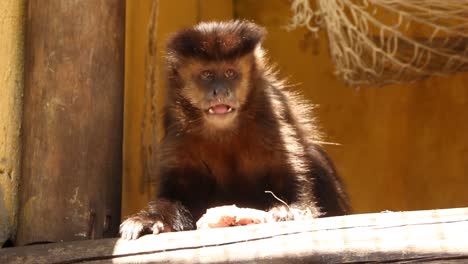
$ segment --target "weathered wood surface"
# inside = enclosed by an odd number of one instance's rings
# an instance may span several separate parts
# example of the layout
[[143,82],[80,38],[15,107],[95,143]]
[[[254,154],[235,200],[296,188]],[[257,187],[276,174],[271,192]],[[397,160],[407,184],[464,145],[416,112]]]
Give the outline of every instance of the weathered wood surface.
[[124,241],[116,239],[108,239],[59,243],[5,249],[0,251],[0,263],[142,263],[220,263],[224,262],[237,263],[349,263],[376,262],[397,262],[406,261],[439,263],[468,263],[468,208],[355,215],[340,217],[324,218],[309,222],[289,222],[173,233],[146,236],[134,241]]
[[22,105],[23,83],[23,51],[24,19],[25,0],[2,0],[0,3],[0,71],[0,246],[8,239],[12,239],[16,232],[16,220],[18,201],[18,181],[20,176],[21,146],[21,127]]
[[38,241],[64,241],[115,236],[120,220],[122,127],[124,68],[125,0],[103,0],[95,1],[29,0],[27,6],[25,64],[24,115],[23,120],[23,150],[19,224],[16,244],[23,244]]

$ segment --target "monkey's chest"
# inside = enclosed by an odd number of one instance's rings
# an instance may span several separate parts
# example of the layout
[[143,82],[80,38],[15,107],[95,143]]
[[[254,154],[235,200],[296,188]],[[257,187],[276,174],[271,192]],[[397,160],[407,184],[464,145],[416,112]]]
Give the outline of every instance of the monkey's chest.
[[236,204],[240,206],[246,206],[265,209],[275,201],[271,195],[264,191],[271,191],[287,200],[287,196],[288,188],[290,191],[292,182],[286,169],[287,166],[272,154],[258,151],[250,151],[224,152],[214,156],[200,155],[202,161],[207,171],[207,175],[213,184],[210,195],[215,205]]
[[207,174],[221,186],[228,186],[237,184],[246,185],[253,184],[259,181],[266,181],[272,175],[273,167],[275,168],[274,155],[256,148],[254,152],[249,148],[242,148],[230,147],[232,148],[216,149],[208,149],[208,151],[202,151],[199,156],[207,172]]

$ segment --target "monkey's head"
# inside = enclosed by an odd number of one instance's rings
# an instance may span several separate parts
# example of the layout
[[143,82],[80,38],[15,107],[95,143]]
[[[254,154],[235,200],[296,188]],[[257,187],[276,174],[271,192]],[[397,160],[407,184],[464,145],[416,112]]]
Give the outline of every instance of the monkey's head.
[[185,118],[196,120],[203,120],[209,127],[217,129],[229,129],[235,122],[253,88],[252,83],[257,71],[256,50],[260,51],[260,44],[265,34],[265,30],[253,23],[242,21],[232,21],[230,22],[217,22],[201,23],[191,28],[183,30],[177,33],[169,40],[167,48],[168,76],[169,83],[168,88],[168,94],[169,104],[181,105],[181,111],[185,111]]

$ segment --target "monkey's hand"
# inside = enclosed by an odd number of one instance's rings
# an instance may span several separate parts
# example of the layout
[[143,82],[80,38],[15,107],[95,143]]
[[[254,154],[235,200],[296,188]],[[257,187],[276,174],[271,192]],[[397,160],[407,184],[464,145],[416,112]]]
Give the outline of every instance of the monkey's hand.
[[309,208],[303,209],[295,208],[294,206],[288,207],[285,205],[280,204],[282,205],[275,206],[271,208],[268,212],[269,216],[268,222],[293,221],[291,220],[300,221],[311,220],[317,217]]
[[264,211],[248,208],[239,208],[233,204],[229,206],[224,206],[216,207],[208,209],[206,213],[196,222],[197,229],[212,228],[233,226],[266,223],[268,218],[268,213]]
[[156,201],[150,202],[147,208],[132,216],[125,220],[120,226],[120,232],[121,238],[129,240],[136,239],[146,234],[158,234],[164,232],[168,232],[188,230],[194,229],[192,216],[184,206],[179,202],[175,202],[164,199],[160,199]]
[[173,231],[170,226],[164,223],[159,217],[155,216],[148,215],[144,215],[143,211],[138,214],[130,217],[125,220],[120,226],[120,232],[121,238],[128,240],[136,239],[146,234],[158,234],[164,232],[168,232]]

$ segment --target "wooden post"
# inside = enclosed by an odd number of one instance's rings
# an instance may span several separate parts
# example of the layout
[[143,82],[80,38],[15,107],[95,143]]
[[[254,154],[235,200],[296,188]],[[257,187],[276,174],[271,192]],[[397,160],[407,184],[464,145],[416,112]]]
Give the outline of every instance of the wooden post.
[[0,248],[5,240],[12,239],[15,233],[18,198],[17,194],[18,180],[20,173],[21,148],[20,133],[22,110],[23,72],[23,23],[25,0],[2,0],[0,4],[0,35],[2,39],[0,46]]
[[27,8],[25,76],[22,173],[20,195],[20,209],[17,238],[17,245],[39,241],[62,241],[101,238],[115,235],[120,221],[122,118],[123,109],[125,0],[73,1],[51,0],[29,0]]

